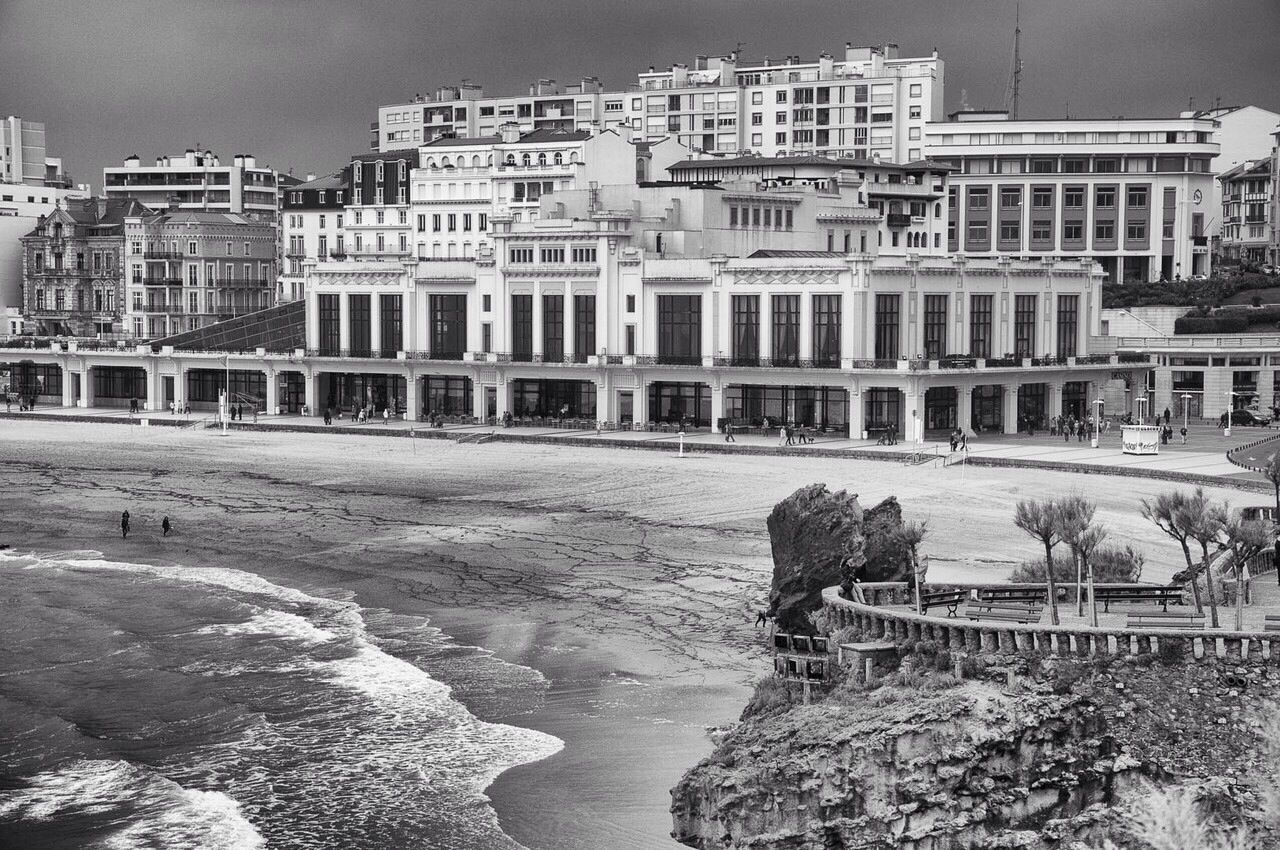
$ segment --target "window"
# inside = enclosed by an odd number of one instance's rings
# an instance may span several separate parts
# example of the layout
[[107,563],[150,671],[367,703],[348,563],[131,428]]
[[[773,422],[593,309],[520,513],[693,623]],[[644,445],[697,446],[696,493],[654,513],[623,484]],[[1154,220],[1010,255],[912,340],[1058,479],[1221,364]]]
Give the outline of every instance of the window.
[[225,243],[226,255],[229,256],[233,256],[233,244],[230,240]]
[[571,252],[571,258],[573,263],[595,263],[597,258],[597,250],[595,246],[589,247],[574,247]]
[[420,232],[424,232],[426,229],[426,214],[419,214],[417,217],[417,230]]
[[922,84],[911,84],[909,87],[909,96],[913,98],[917,98],[922,96]]
[[1084,189],[1079,187],[1074,188],[1065,188],[1063,192],[1064,206],[1067,208],[1084,208]]
[[914,119],[918,119],[922,117],[922,110],[920,106],[916,105],[909,106],[909,118]]
[[731,354],[734,365],[757,365],[759,356],[759,295],[734,295],[732,299],[733,329]]
[[1015,295],[1015,320],[1014,324],[1015,340],[1015,357],[1035,357],[1036,327],[1036,295]]
[[1114,208],[1116,201],[1116,187],[1098,187],[1095,191],[1095,206],[1099,208]]
[[1032,189],[1032,207],[1038,209],[1051,208],[1053,205],[1053,188],[1038,187]]
[[658,357],[660,363],[687,364],[699,365],[701,361],[701,300],[699,295],[658,295]]
[[967,240],[973,242],[985,242],[989,239],[988,232],[988,222],[969,222],[967,228]]
[[1032,221],[1031,232],[1031,238],[1033,242],[1048,242],[1052,241],[1052,223],[1048,220],[1037,219]]
[[842,298],[838,295],[813,295],[812,359],[817,366],[839,366],[841,357]]
[[386,358],[395,357],[397,352],[403,348],[403,335],[401,295],[397,294],[379,294],[380,314],[381,349],[380,356]]
[[636,297],[633,293],[626,295],[626,313],[634,313],[636,306]]
[[779,132],[775,134],[775,144],[781,146],[785,146],[787,142],[787,136],[786,132]]
[[1095,225],[1095,240],[1100,241],[1111,241],[1115,239],[1114,223],[1110,222],[1097,222]]
[[986,187],[980,188],[975,187],[968,190],[969,209],[989,209],[989,191]]
[[[339,294],[322,293],[317,296],[318,302],[319,324],[319,349],[321,355],[337,355],[340,348],[340,317]],[[141,295],[135,292],[135,310],[141,309]]]
[[783,111],[780,111],[775,114],[775,124],[787,124],[787,112]]
[[1001,242],[1020,242],[1020,224],[1017,222],[1002,222],[1000,226],[1000,233],[999,238]]
[[565,251],[564,247],[542,247],[540,250],[540,263],[551,263],[560,264],[564,263]]
[[1148,199],[1148,190],[1146,186],[1131,186],[1127,188],[1127,208],[1146,208]]
[[1005,187],[1000,189],[1000,204],[1001,208],[1006,209],[1015,208],[1021,206],[1021,188],[1014,188]]
[[532,362],[533,346],[533,307],[531,294],[512,294],[512,360],[524,362]]
[[946,339],[948,296],[945,294],[925,294],[924,299],[924,356],[928,359],[940,359],[946,352]]
[[251,256],[251,243],[246,240],[243,244],[244,257]]
[[469,213],[465,213],[463,216],[463,232],[470,232],[472,229],[472,224],[473,216]]
[[437,359],[461,359],[466,347],[466,327],[467,323],[465,294],[432,294],[429,298],[428,306],[429,310],[430,350],[433,357]]
[[899,356],[899,336],[900,294],[877,294],[875,304],[875,359],[880,360],[897,360]]
[[1132,241],[1138,241],[1145,240],[1147,235],[1146,226],[1146,222],[1138,222],[1134,223],[1128,223],[1126,227],[1126,239]]
[[195,255],[197,252],[197,244],[196,240],[189,240],[188,242],[187,251],[188,255]]
[[591,294],[579,294],[573,296],[574,304],[574,353],[576,362],[586,362],[587,357],[595,353],[596,345],[596,297]]
[[970,339],[969,354],[976,358],[987,358],[991,356],[991,344],[994,295],[989,294],[973,294],[970,300]]
[[1077,350],[1078,322],[1078,307],[1079,295],[1058,295],[1057,332],[1057,357],[1063,358],[1076,356]]
[[771,356],[774,364],[799,365],[800,296],[796,294],[771,295],[772,335],[772,347]]
[[478,230],[482,232],[487,232],[487,213],[478,213]]
[[432,232],[440,232],[442,227],[442,218],[441,214],[432,214]]
[[457,229],[457,214],[447,214],[447,230],[454,233]]
[[636,325],[626,325],[625,330],[625,354],[630,355],[635,355],[636,351]]
[[509,251],[509,261],[514,264],[531,264],[534,260],[533,247],[512,247]]
[[775,102],[780,104],[787,102],[787,94],[786,90],[778,90],[775,95]]

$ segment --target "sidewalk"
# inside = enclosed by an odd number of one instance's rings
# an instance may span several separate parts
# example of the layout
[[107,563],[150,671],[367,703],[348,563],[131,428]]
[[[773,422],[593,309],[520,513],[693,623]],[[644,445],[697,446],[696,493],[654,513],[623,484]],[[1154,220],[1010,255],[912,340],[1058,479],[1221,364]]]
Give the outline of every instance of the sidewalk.
[[[1188,444],[1184,446],[1177,437],[1157,455],[1125,455],[1121,450],[1118,430],[1104,435],[1097,450],[1087,441],[1064,441],[1061,437],[994,434],[971,435],[968,453],[950,453],[948,443],[935,440],[878,447],[875,441],[823,435],[810,444],[781,447],[777,436],[735,435],[735,442],[725,443],[723,435],[706,432],[687,433],[682,440],[687,451],[701,453],[739,453],[910,461],[932,468],[955,468],[965,461],[974,466],[1019,466],[1212,483],[1246,485],[1265,480],[1258,474],[1231,463],[1225,456],[1229,449],[1280,434],[1280,430],[1236,427],[1229,439],[1216,429],[1199,426],[1190,429]],[[260,415],[256,423],[251,418],[230,423],[231,430],[247,430],[344,433],[455,440],[469,435],[505,441],[679,451],[680,435],[674,432],[606,431],[544,427],[497,427],[485,425],[449,425],[436,429],[424,423],[393,420],[385,425],[380,418],[360,425],[343,418],[326,427],[320,418],[292,415],[272,416]],[[14,420],[131,422],[127,408],[61,408],[49,407],[26,413],[0,414],[0,419]],[[158,426],[211,424],[214,420],[210,411],[175,417],[167,411],[136,414],[133,418]],[[1270,443],[1242,452],[1240,460],[1260,466],[1271,453]]]

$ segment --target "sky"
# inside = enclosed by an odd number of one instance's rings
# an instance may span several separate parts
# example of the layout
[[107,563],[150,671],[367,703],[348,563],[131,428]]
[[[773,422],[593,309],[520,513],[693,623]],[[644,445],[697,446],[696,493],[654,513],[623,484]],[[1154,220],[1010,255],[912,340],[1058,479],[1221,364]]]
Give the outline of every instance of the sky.
[[[101,188],[102,170],[136,153],[145,161],[193,147],[212,149],[225,162],[239,152],[300,176],[332,172],[369,146],[369,129],[378,105],[402,102],[464,78],[484,86],[487,94],[522,94],[537,77],[566,82],[597,75],[610,91],[635,82],[636,72],[732,51],[741,42],[744,58],[813,57],[825,49],[839,57],[847,40],[857,45],[897,42],[903,56],[927,56],[935,47],[945,62],[945,109],[1001,107],[1011,65],[1016,0],[398,0],[0,0],[0,116],[13,114],[46,124],[49,156],[61,156],[74,180]],[[1280,112],[1280,0],[1023,0],[1020,5],[1023,63],[1021,118],[1169,116],[1189,107],[1251,103]]]

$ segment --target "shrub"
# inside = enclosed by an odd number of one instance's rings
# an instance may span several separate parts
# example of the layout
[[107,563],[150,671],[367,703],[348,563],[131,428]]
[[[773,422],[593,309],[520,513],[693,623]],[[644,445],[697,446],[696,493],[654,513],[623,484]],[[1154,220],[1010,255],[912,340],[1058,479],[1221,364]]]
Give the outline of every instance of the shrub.
[[943,690],[960,685],[962,680],[956,678],[952,673],[940,673],[928,677],[923,684],[923,689],[934,691]]
[[742,720],[783,710],[790,708],[794,703],[792,694],[785,682],[771,676],[766,676],[757,682],[751,697],[741,716]]
[[1184,646],[1181,640],[1170,640],[1158,639],[1158,646],[1156,654],[1161,662],[1167,665],[1175,665],[1181,663],[1184,656]]
[[1196,317],[1182,317],[1175,320],[1174,329],[1175,334],[1237,333],[1246,331],[1249,325],[1249,319],[1242,315],[1216,315],[1202,318]]
[[[1145,556],[1128,544],[1121,546],[1102,546],[1094,553],[1092,561],[1095,582],[1109,583],[1138,581],[1145,563]],[[1016,583],[1033,583],[1046,581],[1044,558],[1023,562],[1010,573],[1009,581]],[[1076,577],[1075,565],[1069,554],[1054,555],[1054,578],[1060,582],[1074,582]]]

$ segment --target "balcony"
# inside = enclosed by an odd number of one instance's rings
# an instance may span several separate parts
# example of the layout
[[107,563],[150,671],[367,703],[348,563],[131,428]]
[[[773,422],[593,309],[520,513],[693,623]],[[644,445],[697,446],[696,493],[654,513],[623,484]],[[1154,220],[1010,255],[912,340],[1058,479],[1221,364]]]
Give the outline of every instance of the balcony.
[[712,365],[722,367],[764,368],[785,369],[841,369],[841,362],[839,358],[814,359],[792,358],[772,358],[737,356],[731,357],[717,356],[712,359]]
[[147,286],[181,286],[183,282],[180,277],[150,277],[143,278],[142,283]]
[[912,222],[912,218],[909,214],[899,213],[887,213],[886,218],[887,226],[891,228],[903,228],[911,226]]
[[143,257],[146,260],[178,260],[183,259],[185,255],[180,252],[157,250],[144,250]]
[[1198,247],[1208,247],[1208,237],[1200,235],[1201,236],[1192,236],[1191,239],[1193,246]]

